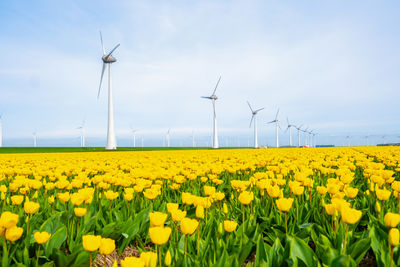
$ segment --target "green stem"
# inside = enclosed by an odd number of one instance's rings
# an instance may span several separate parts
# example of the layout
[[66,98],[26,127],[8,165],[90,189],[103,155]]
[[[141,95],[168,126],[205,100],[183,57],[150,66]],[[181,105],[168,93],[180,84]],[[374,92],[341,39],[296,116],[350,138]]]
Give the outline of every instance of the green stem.
[[90,267],[92,267],[92,253],[90,251]]
[[243,235],[245,231],[245,207],[246,206],[242,205],[243,215]]
[[159,247],[159,267],[163,266],[162,265],[161,249],[161,244]]
[[38,266],[38,261],[40,253],[40,245],[39,245],[37,254],[36,263],[36,267]]
[[184,252],[184,256],[186,259],[187,251],[187,235],[185,235],[185,241]]
[[285,225],[286,235],[287,233],[287,213],[286,212],[284,213],[285,217]]
[[348,233],[348,231],[349,227],[347,223],[346,226],[346,230],[345,237],[343,245],[343,252],[342,254],[344,255],[346,251],[346,244]]

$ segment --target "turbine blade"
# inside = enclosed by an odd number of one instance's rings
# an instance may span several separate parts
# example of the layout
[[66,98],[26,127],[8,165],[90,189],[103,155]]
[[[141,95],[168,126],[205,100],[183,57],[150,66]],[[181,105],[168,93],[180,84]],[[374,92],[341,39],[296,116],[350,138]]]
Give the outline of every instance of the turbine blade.
[[121,44],[117,44],[107,55],[106,57],[109,57],[120,45]]
[[267,124],[270,124],[276,122],[275,120],[273,121],[267,122]]
[[221,80],[221,76],[220,76],[214,90],[212,95],[214,95],[216,91],[220,81]]
[[254,115],[252,115],[251,120],[249,125],[249,129],[250,128],[254,118]]
[[209,99],[213,99],[211,97],[201,96],[201,98]]
[[103,63],[102,71],[101,76],[99,87],[98,94],[97,98],[99,98],[101,89],[102,81],[104,75],[106,63]]
[[105,53],[105,48],[104,48],[102,36],[101,31],[100,32],[100,38],[102,47],[103,55],[104,57]]
[[279,107],[276,115],[275,119],[276,121],[279,113]]
[[288,118],[287,116],[287,124],[290,125]]
[[257,112],[258,112],[265,109],[266,108],[261,108],[257,110],[254,111]]
[[252,108],[251,107],[250,103],[247,101],[247,103],[251,111],[254,112]]

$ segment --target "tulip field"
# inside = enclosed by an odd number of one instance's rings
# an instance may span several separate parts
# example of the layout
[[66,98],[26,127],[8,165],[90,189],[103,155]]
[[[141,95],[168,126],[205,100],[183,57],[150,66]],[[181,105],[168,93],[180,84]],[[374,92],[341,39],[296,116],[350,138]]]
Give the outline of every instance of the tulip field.
[[353,266],[369,264],[380,266],[400,266],[399,233],[400,213],[400,147],[348,147],[336,148],[237,149],[168,151],[0,154],[0,190],[1,194],[0,241],[1,266],[260,266]]

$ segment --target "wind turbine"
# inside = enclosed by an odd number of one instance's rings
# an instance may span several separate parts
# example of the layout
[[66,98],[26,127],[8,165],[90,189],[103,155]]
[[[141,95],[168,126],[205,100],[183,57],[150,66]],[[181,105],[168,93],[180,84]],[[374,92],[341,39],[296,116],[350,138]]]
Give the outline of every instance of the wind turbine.
[[2,147],[2,115],[0,115],[0,147]]
[[313,131],[315,130],[312,130],[308,132],[309,134],[309,138],[310,142],[309,140],[310,147],[313,147]]
[[85,147],[85,121],[83,121],[81,126],[80,126],[76,128],[81,130],[81,138],[80,136],[81,142],[81,147]]
[[346,136],[347,142],[347,146],[350,147],[350,136],[348,135]]
[[192,147],[193,147],[197,146],[195,144],[195,138],[194,131],[192,131],[191,140],[192,138]]
[[249,127],[250,128],[253,121],[254,121],[254,148],[259,148],[258,141],[257,125],[257,121],[256,116],[258,112],[264,109],[265,108],[256,109],[258,110],[253,110],[249,102],[247,101],[249,107],[252,113],[252,115]]
[[312,133],[314,141],[314,147],[316,147],[316,137],[317,133]]
[[275,119],[272,121],[268,122],[268,124],[273,123],[275,123],[276,133],[276,146],[278,149],[279,145],[279,139],[278,126],[280,129],[278,117],[279,111],[279,107],[278,110],[276,114]]
[[135,130],[131,129],[131,133],[133,134],[133,147],[136,147],[136,132],[139,130]]
[[216,95],[215,94],[218,86],[221,79],[221,75],[218,80],[214,90],[211,96],[207,97],[206,96],[202,96],[202,98],[208,99],[212,100],[213,108],[213,148],[217,148],[219,147],[218,140],[217,126],[216,113],[216,106],[215,101],[218,99]]
[[298,130],[298,135],[297,133],[298,137],[298,147],[300,147],[300,131],[302,131],[301,128],[303,125],[302,125],[298,127],[297,126],[293,126]]
[[36,131],[32,133],[33,135],[33,146],[36,147],[37,147],[37,135]]
[[290,124],[288,118],[287,119],[287,123],[288,125],[285,131],[285,133],[288,129],[289,131],[289,146],[292,147],[292,136],[291,127],[297,127],[294,125]]
[[168,129],[166,136],[167,147],[170,147],[170,129]]
[[115,131],[114,126],[114,110],[113,106],[112,83],[112,79],[111,64],[116,62],[116,58],[111,55],[121,44],[117,44],[108,54],[106,54],[101,33],[100,31],[100,37],[102,48],[103,54],[102,59],[103,63],[100,82],[97,99],[99,98],[101,89],[102,81],[106,66],[108,66],[108,121],[107,138],[107,142],[106,149],[116,149],[117,144],[116,143]]

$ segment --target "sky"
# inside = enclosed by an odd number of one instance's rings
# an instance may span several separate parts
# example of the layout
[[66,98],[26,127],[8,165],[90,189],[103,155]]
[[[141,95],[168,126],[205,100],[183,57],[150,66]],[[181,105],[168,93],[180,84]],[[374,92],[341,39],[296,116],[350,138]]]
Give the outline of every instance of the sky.
[[[279,133],[280,145],[288,145],[287,117],[292,124],[315,130],[317,144],[354,145],[400,142],[399,104],[400,64],[400,2],[396,1],[231,1],[206,0],[202,1],[22,1],[2,0],[0,4],[0,48],[3,52],[0,67],[0,109],[4,146],[32,146],[32,132],[37,132],[38,146],[78,146],[80,141],[80,125],[85,121],[86,145],[104,146],[106,141],[107,121],[107,79],[105,75],[99,100],[97,96],[102,64],[99,30],[102,31],[105,48],[109,52],[117,43],[122,44],[113,54],[118,61],[112,65],[115,123],[118,146],[132,146],[132,129],[137,129],[137,144],[160,146],[165,142],[166,131],[170,129],[171,146],[191,145],[193,133],[198,146],[208,144],[212,129],[212,102],[199,97],[211,95],[219,76],[223,76],[217,91],[217,119],[221,145],[247,145],[252,143],[253,129],[249,127],[251,116],[246,100],[255,108],[266,107],[257,116],[260,145],[275,145],[275,127],[265,122],[273,120],[278,109],[282,129]],[[297,131],[292,131],[293,139],[297,141]]]

